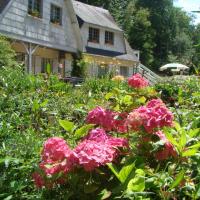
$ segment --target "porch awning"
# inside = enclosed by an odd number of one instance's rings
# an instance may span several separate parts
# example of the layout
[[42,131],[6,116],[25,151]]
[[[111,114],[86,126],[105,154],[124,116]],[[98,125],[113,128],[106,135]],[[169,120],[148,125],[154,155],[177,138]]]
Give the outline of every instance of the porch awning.
[[96,63],[100,65],[110,65],[123,66],[132,67],[139,61],[134,60],[124,59],[124,57],[122,58],[103,56],[91,54],[85,53],[83,54],[83,58],[86,62],[91,63]]

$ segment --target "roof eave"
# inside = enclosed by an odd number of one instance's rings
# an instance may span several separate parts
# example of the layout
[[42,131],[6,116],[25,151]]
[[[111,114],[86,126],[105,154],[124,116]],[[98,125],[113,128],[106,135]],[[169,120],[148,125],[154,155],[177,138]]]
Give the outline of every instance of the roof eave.
[[60,50],[72,53],[77,53],[78,51],[79,50],[73,47],[67,46],[66,47],[50,43],[51,42],[47,42],[40,40],[36,40],[32,38],[26,37],[28,36],[22,38],[22,36],[17,34],[13,34],[6,31],[0,30],[0,33],[5,35],[10,38],[14,40],[23,41],[21,42],[26,42],[39,45],[44,47],[48,47],[48,48]]

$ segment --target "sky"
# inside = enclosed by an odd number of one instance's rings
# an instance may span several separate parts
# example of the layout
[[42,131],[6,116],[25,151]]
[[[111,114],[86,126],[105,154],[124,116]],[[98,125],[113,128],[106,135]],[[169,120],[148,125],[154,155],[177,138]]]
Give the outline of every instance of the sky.
[[[188,12],[199,10],[200,12],[200,0],[175,0],[174,3],[175,6],[183,8],[183,10],[187,11]],[[195,22],[195,24],[200,23],[200,13],[198,14],[193,13],[196,17],[194,24]]]

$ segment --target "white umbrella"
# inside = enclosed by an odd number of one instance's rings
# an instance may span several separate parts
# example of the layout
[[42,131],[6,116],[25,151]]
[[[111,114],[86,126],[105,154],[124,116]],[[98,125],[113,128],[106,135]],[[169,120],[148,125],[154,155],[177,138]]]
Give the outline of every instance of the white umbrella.
[[167,64],[159,68],[160,71],[163,71],[167,69],[171,69],[184,70],[188,69],[190,68],[182,64],[176,63],[169,63],[171,64]]

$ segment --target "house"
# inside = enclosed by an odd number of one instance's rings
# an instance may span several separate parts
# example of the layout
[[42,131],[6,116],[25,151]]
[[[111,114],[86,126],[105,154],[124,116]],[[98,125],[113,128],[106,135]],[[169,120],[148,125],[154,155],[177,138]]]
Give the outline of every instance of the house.
[[49,62],[50,65],[54,73],[68,74],[66,73],[71,70],[71,63],[73,59],[73,55],[77,53],[77,51],[82,50],[82,46],[80,33],[78,24],[71,0],[0,0],[0,33],[5,35],[12,39],[12,48],[16,51],[18,60],[22,61],[27,67],[27,71],[30,73],[42,73],[46,71],[46,67]]
[[88,64],[88,74],[91,76],[102,76],[108,73],[119,74],[126,76],[132,76],[134,67],[139,63],[139,52],[132,49],[124,37],[123,30],[120,29],[108,11],[102,8],[89,5],[76,1],[68,0],[0,0],[0,34],[3,34],[11,38],[13,48],[17,54],[17,59],[23,63],[29,73],[42,73],[46,72],[47,65],[50,64],[53,72],[62,74],[62,76],[69,76],[72,69],[72,61],[79,52],[83,52],[83,58]]
[[77,16],[78,21],[82,38],[83,46],[83,56],[85,61],[89,63],[89,73],[92,77],[96,75],[101,76],[107,74],[108,72],[116,74],[120,74],[126,77],[133,75],[133,68],[138,64],[139,60],[139,51],[134,51],[130,46],[127,41],[124,37],[124,32],[119,27],[114,20],[109,11],[99,7],[97,7],[82,3],[78,1],[73,1],[74,10]]

